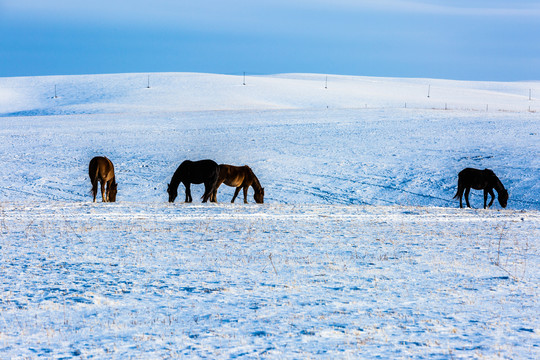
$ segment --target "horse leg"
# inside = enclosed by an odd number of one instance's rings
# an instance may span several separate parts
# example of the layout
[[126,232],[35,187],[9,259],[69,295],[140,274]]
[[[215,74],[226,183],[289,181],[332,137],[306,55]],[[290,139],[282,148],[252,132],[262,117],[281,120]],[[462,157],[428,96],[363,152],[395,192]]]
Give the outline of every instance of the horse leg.
[[217,191],[219,187],[220,187],[223,182],[222,180],[218,179],[218,180],[215,185],[215,186],[212,191],[212,194],[210,200],[212,202],[217,202]]
[[469,201],[469,198],[470,188],[466,188],[464,194],[467,207],[471,208]]
[[101,180],[103,181],[100,181],[101,186],[102,202],[107,202],[106,196],[105,181]]
[[462,203],[463,192],[463,188],[460,182],[458,180],[458,189],[454,198],[455,199],[459,198],[460,208],[464,207],[463,206]]
[[206,203],[211,196],[212,184],[208,183],[204,183],[205,189],[202,200],[203,203]]
[[208,198],[212,202],[217,202],[216,200],[216,196],[218,184],[218,175],[216,174],[217,175],[211,178],[211,179],[204,183],[205,187],[205,191],[203,197],[203,202],[207,202]]
[[217,202],[216,197],[217,199],[217,189],[216,187],[212,189],[210,195],[210,201],[213,202]]
[[244,197],[244,203],[246,204],[248,203],[247,199],[248,191],[249,187],[247,186],[246,185],[243,189]]
[[192,200],[190,186],[192,184],[188,183],[184,183],[185,187],[185,202],[188,203],[192,202]]
[[109,196],[110,192],[110,183],[108,180],[106,183],[106,201],[109,202],[110,198]]
[[234,195],[231,201],[231,203],[235,203],[234,202],[239,193],[241,189],[241,187],[237,187],[235,191]]
[[[488,191],[491,196],[491,199],[488,205],[488,208],[491,207],[494,201],[495,196],[493,190],[494,189],[489,189],[489,191]],[[487,195],[485,195],[485,198],[487,198]]]
[[93,180],[92,181],[92,188],[93,202],[96,202],[97,190],[98,192],[97,187],[97,179]]

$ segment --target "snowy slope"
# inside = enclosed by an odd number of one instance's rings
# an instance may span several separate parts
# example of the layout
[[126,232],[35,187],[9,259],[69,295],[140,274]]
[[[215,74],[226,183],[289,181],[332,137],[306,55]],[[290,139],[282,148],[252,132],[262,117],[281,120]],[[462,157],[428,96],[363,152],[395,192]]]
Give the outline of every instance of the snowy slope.
[[265,110],[284,109],[320,109],[325,108],[406,107],[429,109],[450,109],[506,111],[539,111],[540,82],[517,82],[511,83],[454,81],[433,79],[380,78],[309,74],[289,74],[269,76],[247,76],[245,80],[240,76],[188,73],[156,73],[152,74],[131,74],[10,78],[0,78],[0,114],[27,115],[67,114],[139,111]]
[[0,197],[6,200],[26,196],[54,199],[85,200],[86,196],[85,180],[87,163],[92,156],[105,154],[115,162],[121,187],[120,200],[161,201],[166,180],[183,159],[212,158],[221,163],[250,164],[268,190],[268,201],[292,203],[387,204],[453,206],[457,172],[465,167],[492,168],[510,190],[510,209],[540,209],[539,126],[536,110],[538,99],[528,100],[529,89],[540,89],[539,83],[483,83],[422,79],[394,79],[334,76],[311,75],[288,75],[247,77],[244,87],[242,77],[204,74],[122,74],[111,75],[17,78],[0,78],[0,110],[3,133],[2,162],[7,169],[0,180]]
[[[209,74],[176,73],[0,78],[0,350],[0,358],[287,358],[540,358],[540,309],[538,287],[540,268],[540,143],[539,82],[503,83],[357,77],[295,74],[245,77]],[[206,159],[237,165],[250,164],[265,188],[265,205],[229,204],[233,188],[220,187],[217,204],[199,204],[203,186],[193,186],[194,204],[167,203],[166,187],[175,169],[184,159]],[[460,210],[454,197],[458,172],[465,167],[493,168],[511,195],[505,211],[496,201],[491,210]],[[92,204],[87,169],[90,158],[104,154],[114,161],[119,187],[117,204]],[[481,208],[482,194],[473,190],[470,202]]]

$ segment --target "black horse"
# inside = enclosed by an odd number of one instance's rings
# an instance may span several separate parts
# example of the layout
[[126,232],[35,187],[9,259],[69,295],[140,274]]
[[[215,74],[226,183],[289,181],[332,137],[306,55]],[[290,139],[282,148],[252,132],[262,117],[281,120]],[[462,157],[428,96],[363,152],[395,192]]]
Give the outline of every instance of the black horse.
[[460,208],[462,208],[462,196],[464,192],[467,207],[471,207],[470,205],[468,196],[471,188],[478,190],[484,190],[484,210],[486,207],[488,192],[491,196],[491,200],[487,206],[488,207],[492,206],[495,196],[493,190],[494,188],[498,194],[498,201],[503,208],[507,207],[508,193],[501,182],[492,170],[488,169],[482,170],[470,168],[466,168],[459,173],[458,178],[458,189],[456,194],[454,197],[455,199],[459,198],[460,202]]
[[190,187],[191,184],[199,184],[204,183],[205,187],[205,191],[202,198],[204,203],[210,198],[216,185],[219,173],[219,167],[217,163],[211,160],[206,160],[194,161],[187,160],[182,162],[175,172],[168,187],[169,202],[173,203],[178,194],[178,187],[180,183],[183,183],[185,187],[185,202],[192,202],[192,199]]

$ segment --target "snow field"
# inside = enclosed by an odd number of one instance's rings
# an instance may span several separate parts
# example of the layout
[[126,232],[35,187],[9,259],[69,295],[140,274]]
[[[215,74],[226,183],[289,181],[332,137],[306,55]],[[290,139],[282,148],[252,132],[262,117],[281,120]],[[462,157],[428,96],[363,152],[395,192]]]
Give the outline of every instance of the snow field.
[[[446,206],[454,207],[459,203],[452,199],[456,190],[458,172],[465,167],[492,168],[510,193],[509,209],[540,209],[540,157],[536,115],[524,114],[519,116],[503,114],[482,115],[428,110],[424,111],[407,109],[337,110],[319,110],[229,111],[207,112],[110,114],[1,118],[4,140],[0,145],[0,159],[6,171],[0,174],[0,195],[7,200],[25,199],[87,201],[89,188],[87,169],[89,160],[96,155],[107,155],[115,165],[119,186],[118,201],[166,201],[166,185],[182,160],[211,158],[220,163],[250,166],[266,189],[266,201],[272,203],[302,203]],[[232,198],[233,188],[221,187],[218,196],[219,201],[228,201]],[[472,191],[472,206],[481,207],[482,192]],[[201,189],[194,185],[194,195]]]
[[[248,77],[244,87],[241,77],[207,74],[150,74],[150,89],[146,73],[22,78],[0,78],[0,356],[7,358],[312,358],[538,358],[540,353],[538,288],[539,278],[540,145],[536,93],[538,82],[506,83],[479,83],[424,79],[384,79],[330,75],[327,90],[324,75],[300,74]],[[265,205],[229,204],[234,188],[220,187],[217,204],[199,204],[203,186],[192,186],[194,204],[168,203],[166,189],[174,170],[184,159],[208,159],[235,165],[249,164],[265,188]],[[459,209],[455,195],[458,172],[466,167],[492,168],[510,193],[508,208],[502,211],[496,200],[491,210]],[[119,185],[117,204],[91,203],[88,161],[98,154],[113,160]],[[482,192],[471,191],[471,205],[481,208]]]
[[[45,204],[3,204],[2,209],[2,313],[0,345],[5,356],[112,357],[271,357],[275,358],[328,357],[443,358],[447,357],[534,358],[538,353],[538,264],[538,213],[478,211],[437,208],[307,205],[168,205],[152,203],[99,204],[58,202]],[[33,215],[21,219],[21,210]]]

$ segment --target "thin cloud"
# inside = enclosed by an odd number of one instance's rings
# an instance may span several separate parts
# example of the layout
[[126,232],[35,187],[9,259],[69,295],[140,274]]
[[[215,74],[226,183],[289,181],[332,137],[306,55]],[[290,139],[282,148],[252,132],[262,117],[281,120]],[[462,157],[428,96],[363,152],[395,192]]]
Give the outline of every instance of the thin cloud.
[[20,0],[16,1],[0,0],[0,20],[43,23],[62,23],[80,25],[99,25],[179,29],[212,32],[221,32],[226,31],[239,33],[260,34],[292,33],[299,34],[314,32],[321,33],[313,23],[323,21],[329,25],[325,29],[333,34],[339,29],[361,26],[353,18],[358,15],[380,17],[383,22],[386,16],[399,16],[405,20],[408,15],[433,16],[467,17],[472,19],[501,18],[513,21],[524,20],[528,22],[540,17],[540,3],[536,0],[518,0],[510,3],[506,0],[483,0],[471,2],[470,0],[445,0],[436,2],[420,0],[260,0],[256,2],[244,0],[209,0],[189,1],[167,0],[137,0],[121,1],[99,0],[86,1],[74,0]]
[[320,10],[325,10],[334,12],[345,11],[373,11],[393,13],[412,13],[467,16],[540,16],[540,5],[537,0],[519,1],[496,0],[475,2],[460,0],[435,2],[431,1],[412,0],[319,0],[260,0],[256,2],[244,0],[231,0],[227,1],[209,0],[190,1],[166,0],[137,0],[121,1],[99,0],[88,1],[66,0],[20,0],[16,1],[0,0],[0,6],[1,12],[8,16],[28,16],[45,18],[49,17],[71,19],[97,18],[123,21],[129,19],[143,21],[150,18],[160,18],[171,21],[175,18],[197,18],[207,17],[225,20],[227,16],[232,20],[243,13],[254,14],[260,12],[255,10],[283,11]]
[[443,15],[466,16],[536,16],[540,15],[540,5],[537,0],[531,1],[516,1],[510,2],[506,0],[476,1],[471,5],[471,1],[440,1],[436,3],[432,1],[387,0],[366,0],[362,1],[342,0],[313,0],[311,1],[299,1],[307,5],[346,10],[373,10],[381,12],[432,14]]

